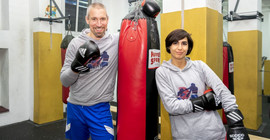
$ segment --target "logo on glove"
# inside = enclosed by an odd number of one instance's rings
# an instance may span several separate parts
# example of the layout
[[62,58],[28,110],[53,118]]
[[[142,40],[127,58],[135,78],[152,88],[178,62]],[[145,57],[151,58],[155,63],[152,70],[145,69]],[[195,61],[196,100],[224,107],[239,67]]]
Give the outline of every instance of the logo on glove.
[[85,56],[86,48],[79,48],[79,52],[82,57],[84,58]]
[[244,140],[244,138],[245,134],[241,133],[239,134],[230,134],[229,137],[234,140]]

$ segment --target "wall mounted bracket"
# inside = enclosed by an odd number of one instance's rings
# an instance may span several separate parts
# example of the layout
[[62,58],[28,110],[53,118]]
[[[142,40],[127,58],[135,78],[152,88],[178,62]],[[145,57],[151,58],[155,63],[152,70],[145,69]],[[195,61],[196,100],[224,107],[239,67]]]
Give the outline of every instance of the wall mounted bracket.
[[[56,2],[54,1],[56,0],[50,0],[50,17],[48,18],[44,18],[40,17],[34,18],[34,21],[38,21],[36,20],[43,21],[47,21],[51,24],[53,23],[51,22],[62,23],[62,21],[60,20],[65,19],[69,19],[70,21],[70,15],[66,16],[63,15]],[[61,16],[62,17],[56,18],[52,18],[52,4],[53,2],[55,6]]]
[[235,11],[230,11],[230,13],[222,18],[225,20],[230,21],[245,20],[253,19],[257,19],[261,20],[262,23],[263,21],[263,14],[258,11],[253,12],[237,13],[236,13],[240,0],[237,0],[234,10]]

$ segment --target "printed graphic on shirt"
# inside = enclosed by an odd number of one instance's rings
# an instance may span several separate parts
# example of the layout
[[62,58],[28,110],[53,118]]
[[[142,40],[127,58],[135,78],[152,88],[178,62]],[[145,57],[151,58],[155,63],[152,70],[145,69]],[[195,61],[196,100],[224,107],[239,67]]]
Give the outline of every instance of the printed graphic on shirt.
[[180,87],[178,93],[178,97],[179,101],[181,99],[189,99],[189,98],[191,99],[196,98],[198,97],[197,92],[198,94],[198,87],[195,87],[197,86],[193,83],[191,83],[191,86],[187,88],[185,87]]
[[88,68],[91,69],[98,68],[102,68],[106,66],[108,66],[109,56],[107,52],[105,51],[104,51],[99,58],[95,60],[91,60],[87,65]]

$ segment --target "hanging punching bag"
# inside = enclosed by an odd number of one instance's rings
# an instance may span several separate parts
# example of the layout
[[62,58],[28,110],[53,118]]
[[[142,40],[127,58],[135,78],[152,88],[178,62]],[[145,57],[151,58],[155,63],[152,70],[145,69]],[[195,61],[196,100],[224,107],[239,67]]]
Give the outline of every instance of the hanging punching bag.
[[233,95],[234,93],[234,81],[233,77],[234,67],[234,61],[232,47],[226,42],[224,42],[223,45],[223,81],[224,83],[231,92]]
[[[66,50],[70,42],[74,37],[73,38],[72,34],[70,30],[68,30],[67,34],[62,41],[61,44],[60,49],[61,47],[61,54],[62,66],[63,66],[65,58]],[[63,103],[67,104],[67,100],[69,93],[69,87],[66,87],[62,86],[62,99]]]
[[[232,47],[227,42],[223,42],[223,82],[231,92],[233,95],[234,93],[234,81],[233,77],[234,67],[234,61]],[[223,123],[226,124],[227,124],[226,115],[225,117],[224,109],[222,114],[223,118],[222,116],[223,120]]]
[[141,6],[126,16],[122,21],[119,42],[119,60],[118,73],[117,102],[118,106],[117,117],[117,140],[145,140],[152,139],[150,140],[158,139],[158,94],[155,79],[155,70],[160,64],[160,50],[159,35],[155,18],[161,10],[155,1],[144,1]]

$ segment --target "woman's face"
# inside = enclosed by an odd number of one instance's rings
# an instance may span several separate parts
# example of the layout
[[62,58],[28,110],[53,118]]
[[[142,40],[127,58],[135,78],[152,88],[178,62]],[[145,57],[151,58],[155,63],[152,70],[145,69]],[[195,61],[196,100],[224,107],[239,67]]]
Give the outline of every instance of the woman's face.
[[172,59],[179,60],[185,59],[186,53],[187,55],[188,47],[188,41],[187,37],[184,38],[178,41],[172,43],[171,47],[170,45],[170,50]]

